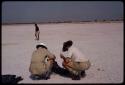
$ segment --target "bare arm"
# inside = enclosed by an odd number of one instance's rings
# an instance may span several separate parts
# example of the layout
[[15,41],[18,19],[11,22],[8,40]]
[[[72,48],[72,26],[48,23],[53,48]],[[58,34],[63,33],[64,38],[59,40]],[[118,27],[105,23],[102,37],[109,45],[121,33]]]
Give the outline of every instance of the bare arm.
[[66,59],[63,54],[60,54],[60,59],[61,57],[64,61],[65,63],[66,61]]

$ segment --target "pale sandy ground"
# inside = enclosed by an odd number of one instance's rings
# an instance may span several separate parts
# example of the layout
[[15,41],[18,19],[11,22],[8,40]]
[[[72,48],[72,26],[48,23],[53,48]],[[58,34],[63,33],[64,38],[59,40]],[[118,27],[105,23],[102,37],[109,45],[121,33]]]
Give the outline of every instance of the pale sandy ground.
[[[35,41],[34,32],[34,25],[32,24],[12,25],[2,25],[2,74],[15,74],[24,78],[25,79],[19,83],[122,83],[123,81],[123,73],[124,75],[123,68],[123,22],[119,22],[121,23],[83,23],[85,24],[79,23],[80,24],[70,23],[50,24],[38,24],[41,33],[40,34],[40,41]],[[90,69],[86,71],[87,76],[86,77],[76,81],[69,79],[71,78],[67,78],[54,74],[51,75],[51,79],[47,80],[38,80],[34,81],[29,78],[30,73],[29,72],[29,66],[33,50],[35,50],[35,46],[38,42],[42,42],[46,43],[50,51],[56,55],[56,60],[61,67],[61,65],[62,61],[59,56],[61,48],[62,48],[62,43],[67,40],[72,40],[74,41],[74,45],[78,47],[90,60],[93,65],[92,65]]]

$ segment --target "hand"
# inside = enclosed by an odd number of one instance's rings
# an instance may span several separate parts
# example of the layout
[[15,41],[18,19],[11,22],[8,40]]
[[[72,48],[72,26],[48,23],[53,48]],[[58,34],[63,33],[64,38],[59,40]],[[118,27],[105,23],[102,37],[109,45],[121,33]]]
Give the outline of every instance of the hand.
[[67,69],[69,68],[68,63],[64,62],[63,61],[62,66]]

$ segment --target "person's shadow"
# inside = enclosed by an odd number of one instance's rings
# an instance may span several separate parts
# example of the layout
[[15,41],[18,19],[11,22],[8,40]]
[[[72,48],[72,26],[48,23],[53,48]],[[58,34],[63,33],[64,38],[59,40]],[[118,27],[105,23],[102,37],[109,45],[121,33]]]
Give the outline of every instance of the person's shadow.
[[70,74],[70,72],[69,71],[65,69],[60,67],[57,63],[56,60],[53,64],[52,71],[53,72],[61,76],[66,77],[71,77]]

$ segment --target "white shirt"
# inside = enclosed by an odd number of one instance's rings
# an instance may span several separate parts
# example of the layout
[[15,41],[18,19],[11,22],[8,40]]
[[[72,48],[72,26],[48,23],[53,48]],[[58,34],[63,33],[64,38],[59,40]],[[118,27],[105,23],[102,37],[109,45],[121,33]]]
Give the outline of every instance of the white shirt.
[[73,59],[74,61],[81,62],[88,61],[88,59],[84,56],[86,55],[82,55],[84,54],[78,50],[78,49],[73,46],[72,46],[68,49],[69,50],[61,53],[65,56],[63,57],[69,57]]

